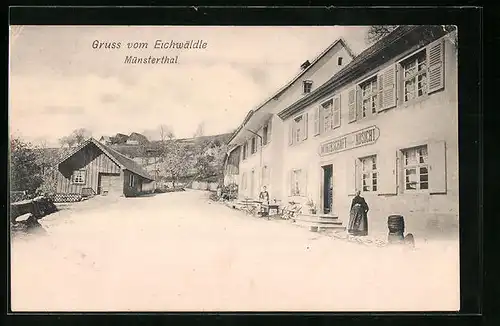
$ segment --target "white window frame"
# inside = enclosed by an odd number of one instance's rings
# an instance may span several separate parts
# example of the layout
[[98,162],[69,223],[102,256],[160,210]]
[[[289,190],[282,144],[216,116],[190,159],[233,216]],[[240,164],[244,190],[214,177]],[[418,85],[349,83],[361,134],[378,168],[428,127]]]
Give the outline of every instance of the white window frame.
[[245,141],[245,142],[242,147],[242,156],[243,154],[242,160],[246,160],[248,156],[248,142]]
[[[378,179],[379,175],[377,164],[377,155],[364,156],[366,157],[359,158],[360,164],[360,178],[361,190],[364,192],[377,192],[379,187]],[[368,163],[369,164],[368,168],[364,169]]]
[[290,188],[291,186],[291,195],[294,196],[301,196],[302,194],[302,190],[301,179],[303,171],[300,169],[293,169],[291,175],[292,173]]
[[[403,192],[408,192],[412,193],[417,192],[429,192],[429,164],[428,145],[422,145],[420,146],[413,147],[402,150],[402,158],[403,162],[402,166],[403,188]],[[409,180],[408,175],[409,177],[408,171],[414,170],[415,180],[419,181],[413,181]],[[410,153],[415,153],[415,162],[409,162],[408,159]],[[422,180],[422,176],[427,176],[427,180]],[[413,188],[407,188],[411,184],[416,186]],[[424,168],[426,172],[421,172]],[[426,185],[423,189],[422,185]]]
[[[425,48],[421,50],[398,62],[402,71],[401,78],[401,84],[403,95],[403,103],[411,102],[428,94],[428,83],[427,56]],[[414,90],[414,96],[411,98],[407,98],[407,83],[413,80]],[[415,68],[415,72],[407,73],[408,65],[413,64]],[[419,93],[420,88],[419,83],[423,82],[422,91],[420,95]],[[419,62],[419,58],[423,58],[423,62]],[[422,78],[421,82],[418,81],[419,77],[423,77]]]
[[75,184],[85,184],[86,182],[86,170],[80,169],[82,170],[77,170],[73,171],[72,178],[72,183]]
[[257,153],[257,137],[252,137],[251,140],[251,153],[253,156],[253,154]]
[[303,94],[308,94],[312,92],[313,81],[311,80],[304,80],[303,82],[303,86],[302,91],[303,89]]
[[304,120],[304,115],[299,115],[293,119],[293,124],[294,135],[293,144],[297,144],[301,142],[302,140],[304,130],[301,129],[301,122],[303,118]]
[[135,177],[135,175],[131,173],[129,176],[129,187],[134,187]]
[[267,145],[268,141],[269,124],[267,123],[263,126],[262,131],[262,140],[263,146]]
[[[377,74],[368,78],[362,82],[358,84],[359,90],[361,93],[361,103],[358,104],[361,105],[361,115],[360,119],[366,118],[374,115],[377,113],[379,106],[379,88]],[[370,106],[364,107],[366,102]]]
[[[320,132],[321,134],[325,134],[330,132],[334,129],[336,128],[334,124],[334,97],[331,97],[326,100],[320,103]],[[329,117],[329,122],[327,123],[326,117]],[[326,104],[330,104],[329,107],[325,107]],[[328,115],[326,114],[328,111]]]

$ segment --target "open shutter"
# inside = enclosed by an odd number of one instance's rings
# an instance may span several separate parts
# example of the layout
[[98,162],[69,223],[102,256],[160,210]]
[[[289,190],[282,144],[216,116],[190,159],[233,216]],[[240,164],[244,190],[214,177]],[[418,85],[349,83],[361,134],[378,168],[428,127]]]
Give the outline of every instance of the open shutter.
[[307,170],[302,169],[300,175],[300,194],[303,196],[307,196]]
[[267,138],[267,143],[271,142],[272,138],[272,118],[270,118],[268,122],[268,123],[267,127],[268,125]]
[[317,106],[314,110],[314,133],[313,135],[315,136],[320,134],[320,121],[321,123],[320,114],[320,106]]
[[396,153],[396,161],[397,159],[396,168],[396,175],[397,189],[397,193],[400,194],[404,192],[404,188],[405,184],[404,175],[403,153],[401,150],[397,150]]
[[431,194],[446,193],[447,189],[446,184],[446,147],[444,141],[438,141],[436,142],[430,142],[428,145],[429,177],[429,191]]
[[294,121],[293,119],[289,121],[288,141],[289,146],[290,145],[293,145],[294,135]]
[[428,75],[429,80],[428,83],[428,93],[436,92],[444,88],[444,41],[445,40],[441,39],[431,44],[427,47],[427,53]]
[[305,113],[303,116],[302,122],[303,124],[303,136],[302,140],[306,140],[308,136],[308,113]]
[[396,153],[392,151],[383,152],[383,156],[376,156],[377,164],[377,169],[378,173],[377,178],[378,188],[377,190],[379,195],[397,195],[397,160]]
[[353,88],[348,91],[348,122],[351,122],[356,121],[356,88]]
[[356,87],[356,96],[355,100],[356,114],[357,119],[363,118],[362,117],[362,93],[360,88],[358,87]]
[[397,96],[396,87],[396,79],[397,81],[396,74],[397,72],[395,63],[381,73],[381,77],[377,79],[379,83],[379,90],[382,86],[382,91],[379,93],[381,97],[381,104],[379,107],[379,112],[388,109],[392,108],[396,106],[396,94]]
[[333,108],[333,119],[334,123],[333,124],[334,128],[337,127],[339,127],[341,124],[341,106],[340,95],[339,95],[334,99]]
[[354,175],[355,179],[355,190],[363,191],[362,190],[362,186],[361,167],[361,163],[359,159],[355,159],[355,171]]

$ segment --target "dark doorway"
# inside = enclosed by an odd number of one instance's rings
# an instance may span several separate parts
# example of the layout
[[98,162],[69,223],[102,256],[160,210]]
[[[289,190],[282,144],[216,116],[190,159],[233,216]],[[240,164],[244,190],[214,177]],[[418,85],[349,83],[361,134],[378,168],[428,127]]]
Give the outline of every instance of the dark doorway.
[[333,165],[332,164],[321,167],[323,168],[323,212],[324,214],[328,214],[332,212],[333,207]]

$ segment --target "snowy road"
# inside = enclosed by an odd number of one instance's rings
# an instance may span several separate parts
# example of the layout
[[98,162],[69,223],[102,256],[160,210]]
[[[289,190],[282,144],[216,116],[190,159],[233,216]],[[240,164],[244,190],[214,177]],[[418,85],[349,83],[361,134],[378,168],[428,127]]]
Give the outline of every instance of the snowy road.
[[457,310],[459,306],[459,280],[458,245],[451,242],[417,243],[417,250],[409,251],[398,248],[372,248],[320,235],[282,221],[268,221],[250,217],[208,200],[206,192],[188,191],[140,198],[97,198],[73,205],[41,220],[47,235],[14,240],[11,249],[12,310],[17,311],[297,311],[391,311],[414,310]]

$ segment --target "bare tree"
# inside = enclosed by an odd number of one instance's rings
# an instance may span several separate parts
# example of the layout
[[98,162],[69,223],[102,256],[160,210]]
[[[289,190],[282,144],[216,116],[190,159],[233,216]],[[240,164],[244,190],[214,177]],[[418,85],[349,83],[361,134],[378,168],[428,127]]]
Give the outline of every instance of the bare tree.
[[81,144],[92,135],[90,131],[84,128],[80,128],[75,130],[69,135],[61,138],[59,140],[61,147],[65,147],[72,148]]
[[[375,43],[388,35],[400,26],[398,25],[374,25],[369,27],[366,36],[366,43],[369,45]],[[450,25],[437,25],[436,27],[440,27],[447,35],[446,37],[455,45],[455,49],[458,49],[458,34],[456,30],[456,26]],[[430,38],[434,37],[434,33],[435,29],[430,28],[424,33],[423,38],[431,37]],[[454,31],[456,33],[451,33]]]
[[369,45],[375,43],[389,34],[396,29],[399,25],[372,25],[374,26],[370,26],[366,35],[366,43]]
[[205,125],[204,121],[203,121],[199,123],[195,132],[193,135],[193,138],[196,138],[201,137],[205,135]]

